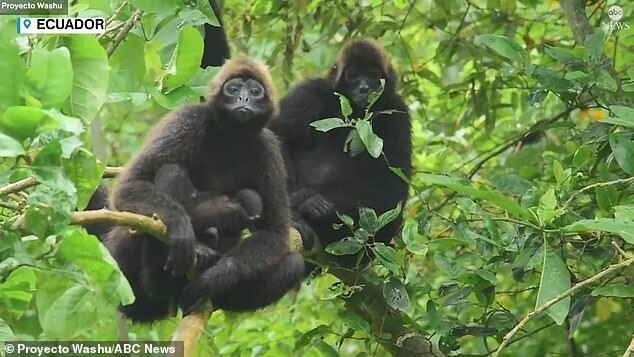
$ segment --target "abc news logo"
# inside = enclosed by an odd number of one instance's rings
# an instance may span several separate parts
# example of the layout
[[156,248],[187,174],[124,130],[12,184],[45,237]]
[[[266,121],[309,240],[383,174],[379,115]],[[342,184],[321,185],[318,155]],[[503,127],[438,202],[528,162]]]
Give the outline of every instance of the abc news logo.
[[623,29],[629,29],[631,25],[627,22],[620,22],[624,14],[623,9],[619,6],[615,5],[608,8],[608,17],[613,21],[609,22],[603,22],[603,27],[609,31],[613,31]]

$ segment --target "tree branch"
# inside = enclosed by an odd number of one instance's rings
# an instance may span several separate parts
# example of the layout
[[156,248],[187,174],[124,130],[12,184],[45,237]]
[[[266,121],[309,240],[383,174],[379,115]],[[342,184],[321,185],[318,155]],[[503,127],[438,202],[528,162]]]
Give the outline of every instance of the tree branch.
[[630,357],[634,356],[634,334],[633,337],[627,349],[623,355],[623,357]]
[[493,357],[497,357],[501,352],[509,343],[515,334],[521,330],[531,319],[539,315],[558,302],[572,295],[583,288],[594,283],[612,272],[625,268],[634,263],[634,257],[617,264],[612,265],[595,275],[577,284],[542,305],[527,315],[510,331],[505,335],[499,347],[493,355]]
[[[31,187],[35,186],[39,183],[35,177],[30,177],[8,184],[0,188],[0,196],[12,193],[23,191]],[[122,167],[106,167],[102,178],[111,178],[115,177],[122,171]]]
[[114,225],[126,226],[151,235],[162,241],[167,241],[167,229],[164,223],[157,217],[148,217],[144,215],[128,212],[115,211],[105,209],[93,210],[74,212],[71,217],[71,224],[82,225],[98,223],[110,223]]
[[107,49],[107,54],[109,58],[112,55],[118,46],[128,34],[135,24],[135,23],[139,21],[143,13],[142,10],[137,9],[125,23],[113,41]]

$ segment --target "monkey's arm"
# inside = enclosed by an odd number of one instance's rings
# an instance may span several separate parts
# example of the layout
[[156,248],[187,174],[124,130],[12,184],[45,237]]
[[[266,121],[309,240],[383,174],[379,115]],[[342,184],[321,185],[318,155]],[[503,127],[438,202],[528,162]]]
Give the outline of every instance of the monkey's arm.
[[190,156],[188,150],[196,149],[194,143],[197,134],[193,127],[186,125],[183,119],[196,120],[196,114],[190,107],[176,112],[159,124],[150,140],[136,157],[128,164],[119,178],[112,196],[112,204],[117,210],[137,213],[149,216],[156,215],[166,224],[169,248],[169,254],[164,268],[176,276],[184,275],[192,266],[194,259],[195,236],[190,219],[185,208],[156,186],[154,180],[159,168],[166,163],[184,164]]

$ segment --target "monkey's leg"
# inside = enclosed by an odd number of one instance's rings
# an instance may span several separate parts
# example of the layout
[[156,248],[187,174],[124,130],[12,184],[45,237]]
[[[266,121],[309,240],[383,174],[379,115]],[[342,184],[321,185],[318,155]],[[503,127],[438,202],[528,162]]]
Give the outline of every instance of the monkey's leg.
[[255,310],[269,305],[279,300],[290,290],[299,285],[304,275],[304,261],[302,255],[292,252],[285,255],[266,273],[252,281],[241,282],[240,284],[215,298],[212,303],[215,308],[231,311],[240,311]]

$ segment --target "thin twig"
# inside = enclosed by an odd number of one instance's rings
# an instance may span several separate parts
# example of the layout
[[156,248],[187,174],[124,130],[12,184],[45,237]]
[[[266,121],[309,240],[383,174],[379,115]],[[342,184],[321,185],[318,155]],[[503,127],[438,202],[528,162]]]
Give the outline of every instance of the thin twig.
[[143,13],[142,10],[137,9],[125,23],[125,24],[115,38],[108,48],[107,53],[108,57],[110,57],[129,32],[133,27],[137,21],[139,21]]
[[634,334],[633,337],[627,349],[623,355],[623,357],[630,357],[634,356]]
[[628,178],[605,182],[600,182],[589,185],[573,193],[565,203],[563,206],[563,208],[567,207],[575,197],[582,193],[595,188],[613,185],[618,184],[625,183],[625,184],[634,182],[634,177],[630,177]]
[[501,352],[509,343],[515,334],[521,330],[531,319],[539,315],[555,304],[567,297],[572,295],[583,288],[599,280],[612,272],[625,268],[634,263],[634,258],[631,258],[620,263],[612,265],[595,275],[577,284],[545,303],[528,314],[510,331],[505,335],[499,347],[493,355],[493,357],[497,357]]
[[[37,185],[39,183],[35,177],[29,177],[24,179],[14,182],[0,188],[0,196],[8,194],[20,192]],[[102,178],[111,178],[115,177],[122,171],[122,167],[106,167]]]

